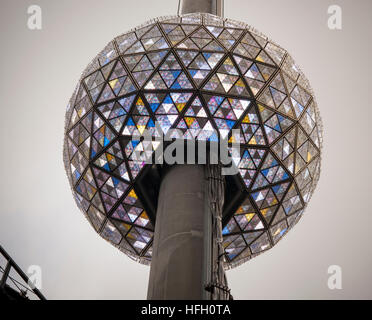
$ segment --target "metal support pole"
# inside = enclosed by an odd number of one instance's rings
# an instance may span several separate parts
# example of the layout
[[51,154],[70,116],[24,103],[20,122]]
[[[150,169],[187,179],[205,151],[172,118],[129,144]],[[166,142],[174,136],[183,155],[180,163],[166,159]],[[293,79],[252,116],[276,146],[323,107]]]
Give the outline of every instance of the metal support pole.
[[182,299],[198,300],[204,298],[204,279],[203,272],[207,271],[203,268],[204,260],[204,238],[205,190],[204,165],[176,165],[167,169],[162,180],[159,194],[153,246],[153,253],[150,272],[148,291],[148,300],[161,300]]
[[[162,180],[159,194],[151,265],[147,298],[151,300],[188,299],[203,299],[207,300],[216,299],[225,300],[230,298],[223,266],[223,258],[221,220],[224,192],[224,187],[219,166],[215,167],[198,165],[177,165],[169,168]],[[223,0],[179,0],[179,14],[196,13],[194,12],[209,13],[223,17]],[[216,185],[215,178],[219,179]]]
[[224,9],[224,0],[179,0],[180,2],[179,8],[180,10],[179,14],[195,13],[198,12],[204,13],[208,13],[222,17],[223,17]]
[[221,174],[221,167],[217,165],[176,165],[166,169],[163,177],[159,193],[152,258],[148,290],[148,299],[153,300],[189,299],[220,300],[226,300],[231,298],[230,292],[228,288],[224,270],[224,253],[222,245],[222,209],[224,201],[224,178]]

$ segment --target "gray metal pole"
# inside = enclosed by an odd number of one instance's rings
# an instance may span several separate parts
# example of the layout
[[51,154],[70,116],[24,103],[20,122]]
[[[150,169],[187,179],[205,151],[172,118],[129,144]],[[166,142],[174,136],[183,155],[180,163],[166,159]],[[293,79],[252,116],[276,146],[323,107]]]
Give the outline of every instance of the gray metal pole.
[[219,16],[223,17],[223,10],[224,0],[179,0],[180,2],[180,11],[179,13],[183,14],[199,12],[204,13],[210,13]]
[[204,250],[204,239],[203,235],[205,210],[205,184],[204,165],[175,165],[168,169],[162,181],[159,194],[153,248],[153,253],[150,272],[148,291],[148,299],[155,300],[188,299],[192,300],[204,298],[203,254]]
[[[223,299],[222,295],[205,291],[205,285],[216,284],[221,277],[213,278],[214,265],[219,263],[215,260],[218,255],[214,242],[212,214],[208,194],[210,187],[210,181],[207,181],[205,166],[199,165],[176,165],[169,168],[162,181],[159,194],[151,265],[147,299],[155,300],[188,299],[192,300],[201,299],[209,300],[216,297]],[[180,14],[200,12],[209,13],[223,17],[223,0],[180,0]],[[218,271],[223,274],[223,270]]]

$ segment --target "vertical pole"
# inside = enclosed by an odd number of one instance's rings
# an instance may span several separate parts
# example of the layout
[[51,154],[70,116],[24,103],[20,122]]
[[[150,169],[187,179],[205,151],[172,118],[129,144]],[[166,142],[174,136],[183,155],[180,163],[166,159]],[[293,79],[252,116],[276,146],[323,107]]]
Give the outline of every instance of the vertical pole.
[[194,300],[228,300],[230,296],[224,271],[222,240],[222,226],[221,222],[224,199],[224,180],[221,174],[221,167],[217,165],[176,165],[167,169],[162,180],[159,194],[153,248],[148,290],[148,300],[159,300],[185,299]]
[[[163,178],[159,193],[152,258],[148,290],[148,299],[152,300],[179,299],[202,299],[207,300],[228,298],[224,289],[228,287],[223,269],[223,262],[220,258],[222,246],[221,220],[224,190],[219,166],[215,168],[199,165],[177,165],[170,168]],[[214,14],[223,17],[223,0],[179,0],[180,14],[194,13],[198,12]],[[216,188],[214,188],[216,180],[216,175],[219,180]],[[214,197],[221,197],[217,201]]]
[[208,13],[219,16],[223,17],[224,1],[225,0],[179,0],[180,2],[180,13],[183,14],[200,12],[203,13]]
[[152,259],[150,273],[148,291],[148,299],[153,300],[189,299],[194,300],[203,299],[204,285],[203,272],[204,256],[204,242],[205,190],[204,165],[176,165],[169,168],[162,178],[158,201]]

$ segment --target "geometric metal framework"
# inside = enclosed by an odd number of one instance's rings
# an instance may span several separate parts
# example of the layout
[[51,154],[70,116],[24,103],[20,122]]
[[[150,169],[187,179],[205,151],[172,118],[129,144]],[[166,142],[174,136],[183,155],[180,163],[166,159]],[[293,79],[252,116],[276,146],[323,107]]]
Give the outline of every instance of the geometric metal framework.
[[[240,173],[234,179],[238,195],[233,202],[225,204],[229,208],[223,219],[223,232],[226,268],[231,268],[271,248],[298,222],[316,186],[320,172],[320,154],[322,142],[322,127],[317,105],[308,81],[286,51],[246,24],[208,14],[195,13],[186,15],[158,18],[115,38],[86,68],[67,108],[64,147],[64,163],[77,204],[98,233],[132,258],[144,264],[150,264],[155,217],[139,187],[141,179],[146,179],[149,165],[131,156],[136,150],[151,154],[157,145],[145,146],[143,141],[131,138],[147,129],[156,135],[155,122],[159,122],[164,134],[171,128],[178,128],[183,135],[172,138],[215,141],[226,137],[230,143],[241,143],[241,154],[232,153],[233,160]],[[240,135],[234,136],[230,129],[240,129]]]

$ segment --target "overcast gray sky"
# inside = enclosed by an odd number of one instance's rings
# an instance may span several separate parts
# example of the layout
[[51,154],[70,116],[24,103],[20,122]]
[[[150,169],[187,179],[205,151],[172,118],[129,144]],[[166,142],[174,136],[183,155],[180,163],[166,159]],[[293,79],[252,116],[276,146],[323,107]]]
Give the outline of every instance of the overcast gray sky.
[[[48,299],[144,299],[146,295],[149,268],[132,261],[97,235],[75,205],[63,167],[62,148],[65,107],[85,66],[112,38],[154,17],[176,14],[178,1],[80,0],[43,0],[23,1],[0,0],[1,81],[0,88],[0,141],[2,149],[0,161],[1,180],[0,185],[0,242],[25,271],[29,265],[40,265],[42,269],[42,291]],[[371,58],[372,2],[368,0],[280,0],[255,1],[239,0],[225,0],[225,16],[251,24],[288,50],[310,80],[316,95],[324,124],[324,148],[320,182],[301,222],[273,249],[253,260],[226,273],[235,299],[278,298],[332,299],[355,298],[372,298],[371,222],[372,214],[368,200],[371,196],[370,141],[371,102],[368,95],[372,92],[370,74],[372,69]],[[339,4],[343,10],[343,30],[332,31],[327,28],[327,7],[332,4]],[[42,8],[43,30],[31,32],[27,27],[27,6],[37,4]],[[327,286],[327,268],[334,264],[342,266],[343,290],[329,290]]]

